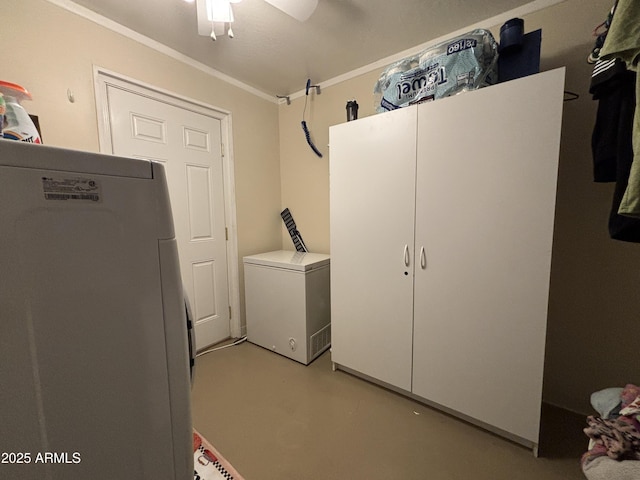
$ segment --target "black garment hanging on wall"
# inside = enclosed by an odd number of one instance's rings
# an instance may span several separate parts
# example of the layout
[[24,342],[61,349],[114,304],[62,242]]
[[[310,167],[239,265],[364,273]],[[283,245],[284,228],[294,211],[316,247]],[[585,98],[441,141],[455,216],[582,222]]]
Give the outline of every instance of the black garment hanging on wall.
[[605,62],[599,60],[595,66],[590,89],[594,99],[599,101],[595,126],[592,135],[592,145],[594,176],[595,182],[616,182],[608,225],[610,237],[617,240],[640,243],[640,220],[620,215],[617,212],[628,183],[629,175],[634,156],[632,140],[633,121],[636,103],[635,92],[636,72],[628,71],[622,61],[616,60]]

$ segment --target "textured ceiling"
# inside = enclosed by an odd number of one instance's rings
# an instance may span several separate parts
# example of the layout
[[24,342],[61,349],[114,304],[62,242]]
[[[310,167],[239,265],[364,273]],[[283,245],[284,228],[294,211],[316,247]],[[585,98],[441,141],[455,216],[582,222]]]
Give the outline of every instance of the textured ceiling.
[[294,93],[303,89],[308,77],[315,85],[397,53],[527,4],[530,0],[349,0],[319,0],[317,10],[306,22],[300,23],[262,0],[244,0],[234,6],[235,22],[232,27],[236,38],[220,37],[214,43],[210,38],[197,35],[196,10],[195,3],[187,3],[183,0],[75,0],[75,3],[163,44],[195,60],[270,95]]

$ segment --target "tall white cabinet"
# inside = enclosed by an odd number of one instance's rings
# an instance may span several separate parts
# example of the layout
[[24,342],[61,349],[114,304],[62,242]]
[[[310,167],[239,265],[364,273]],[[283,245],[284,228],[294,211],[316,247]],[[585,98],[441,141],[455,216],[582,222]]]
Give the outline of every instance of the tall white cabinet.
[[368,377],[535,448],[538,443],[547,313],[564,80],[563,68],[475,91],[330,127],[330,183],[332,360],[337,367]]

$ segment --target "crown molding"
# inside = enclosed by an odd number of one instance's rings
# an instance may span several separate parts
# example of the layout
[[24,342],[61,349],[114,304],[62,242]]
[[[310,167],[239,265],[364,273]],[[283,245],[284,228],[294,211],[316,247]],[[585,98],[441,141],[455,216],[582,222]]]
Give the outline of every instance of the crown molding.
[[114,32],[124,36],[183,63],[216,78],[263,99],[273,103],[277,103],[277,98],[238,80],[191,58],[163,44],[136,32],[85,7],[79,5],[69,0],[46,0],[48,2],[95,23]]

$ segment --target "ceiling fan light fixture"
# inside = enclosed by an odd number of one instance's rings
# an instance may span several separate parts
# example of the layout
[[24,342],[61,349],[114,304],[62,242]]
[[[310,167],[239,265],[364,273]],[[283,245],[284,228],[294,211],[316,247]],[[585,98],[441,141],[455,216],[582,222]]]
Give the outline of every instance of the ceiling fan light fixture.
[[206,0],[207,18],[208,22],[218,22],[229,23],[233,22],[233,13],[230,2],[229,0]]
[[[217,35],[224,34],[230,28],[230,24],[234,21],[234,17],[231,4],[240,2],[242,0],[195,0],[199,35],[210,36],[215,42]],[[222,29],[218,29],[218,25],[222,25]],[[229,37],[233,38],[233,31]]]

